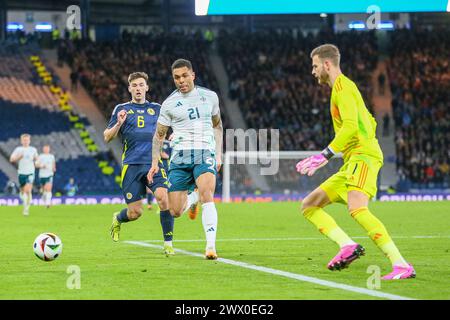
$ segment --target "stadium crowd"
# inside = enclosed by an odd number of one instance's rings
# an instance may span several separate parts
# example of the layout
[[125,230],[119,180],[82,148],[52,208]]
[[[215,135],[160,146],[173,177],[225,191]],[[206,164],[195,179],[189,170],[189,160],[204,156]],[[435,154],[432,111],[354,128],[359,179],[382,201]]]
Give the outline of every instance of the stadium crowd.
[[[280,129],[280,150],[321,150],[329,143],[334,135],[329,110],[330,88],[318,85],[316,80],[311,74],[312,68],[309,54],[314,47],[324,43],[334,43],[341,49],[341,63],[342,71],[357,83],[369,107],[371,93],[370,76],[377,63],[377,46],[374,32],[365,33],[347,32],[336,34],[328,30],[324,30],[316,35],[308,34],[296,34],[291,31],[283,32],[267,31],[248,34],[239,31],[233,32],[222,32],[219,36],[219,51],[225,64],[230,82],[229,98],[237,100],[249,128],[262,129]],[[272,183],[287,190],[297,190],[299,183],[302,190],[310,189],[305,180],[293,173],[292,161],[281,161],[279,172]],[[234,179],[243,184],[248,177],[244,174],[239,175],[235,174]]]
[[[76,88],[76,82],[80,81],[96,101],[104,116],[108,119],[116,105],[130,100],[127,78],[130,73],[137,71],[145,71],[149,76],[149,87],[148,100],[160,103],[175,89],[170,69],[172,62],[179,58],[184,58],[191,61],[196,75],[195,85],[203,86],[217,92],[220,98],[219,86],[208,60],[208,48],[212,42],[200,32],[188,33],[181,31],[168,34],[158,33],[154,34],[130,33],[124,31],[120,40],[109,42],[97,42],[78,40],[73,41],[69,40],[60,41],[58,48],[58,59],[60,64],[65,61],[71,68],[72,86]],[[228,127],[228,119],[225,110],[221,107],[221,115],[224,129]],[[221,172],[218,179],[217,188],[221,188]]]
[[449,57],[450,53],[450,33],[417,29],[415,30],[399,30],[392,34],[390,56],[388,67],[389,78],[393,97],[392,102],[395,126],[395,139],[397,155],[397,168],[400,179],[398,189],[407,190],[411,187],[417,188],[421,187],[448,188],[450,184],[450,151],[448,147],[450,143],[450,101],[449,97],[450,79]]
[[209,43],[200,33],[188,34],[153,34],[133,33],[122,32],[122,39],[111,42],[71,41],[62,41],[58,49],[58,56],[60,61],[66,61],[75,73],[73,77],[80,80],[83,85],[94,97],[105,116],[109,118],[116,104],[129,101],[130,97],[127,80],[129,74],[136,71],[145,71],[149,76],[150,88],[148,100],[160,103],[175,89],[171,75],[170,67],[173,61],[181,57],[190,60],[196,73],[196,84],[218,92],[218,85],[207,58],[207,48]]
[[312,68],[309,54],[315,46],[325,43],[335,43],[340,48],[342,57],[341,64],[343,72],[355,81],[361,90],[367,102],[370,97],[370,76],[377,63],[377,49],[374,33],[365,33],[347,32],[336,34],[330,31],[322,31],[315,36],[311,34],[306,35],[284,32],[266,31],[249,34],[238,32],[221,32],[219,42],[219,49],[227,70],[230,81],[230,98],[237,99],[249,128],[280,128],[280,150],[321,150],[332,139],[332,127],[329,111],[329,88],[317,84],[316,80],[311,74]]
[[[291,32],[261,31],[250,34],[238,31],[220,31],[217,41],[219,52],[224,62],[229,81],[229,97],[237,101],[249,128],[280,129],[280,150],[320,150],[331,140],[334,134],[329,113],[330,88],[318,85],[311,73],[310,51],[316,46],[323,43],[334,43],[341,49],[341,70],[357,84],[370,111],[371,107],[372,88],[371,77],[378,61],[378,50],[375,32],[351,32],[334,33],[330,30],[323,30],[314,35]],[[397,165],[401,185],[407,183],[407,187],[425,184],[449,186],[449,152],[445,147],[450,141],[448,106],[449,75],[448,70],[449,42],[448,33],[435,33],[428,31],[399,31],[392,32],[390,56],[387,75],[393,94],[393,108],[396,131]],[[58,51],[59,59],[68,62],[74,73],[73,77],[80,80],[97,101],[105,116],[109,117],[113,108],[117,103],[130,100],[126,84],[128,74],[136,70],[146,70],[150,77],[150,99],[161,103],[174,88],[170,73],[170,65],[176,58],[183,57],[192,60],[197,76],[196,83],[219,92],[218,84],[208,60],[208,49],[211,43],[198,32],[187,35],[181,33],[149,35],[125,33],[120,40],[112,42],[61,41]],[[287,174],[282,180],[298,180],[297,176]],[[223,113],[224,127],[230,127],[227,117]],[[392,66],[404,66],[401,72]],[[243,174],[242,179],[249,178]]]

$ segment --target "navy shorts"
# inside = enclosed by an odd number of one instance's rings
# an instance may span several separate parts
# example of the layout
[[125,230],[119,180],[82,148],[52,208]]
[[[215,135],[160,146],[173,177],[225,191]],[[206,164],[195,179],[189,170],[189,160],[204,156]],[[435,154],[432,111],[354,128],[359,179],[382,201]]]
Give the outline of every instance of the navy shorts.
[[122,172],[122,180],[121,186],[124,197],[127,204],[133,202],[138,201],[145,197],[147,193],[145,188],[147,187],[154,193],[157,188],[168,188],[168,182],[166,169],[161,162],[159,172],[155,175],[151,184],[149,184],[147,178],[147,174],[151,167],[151,164],[131,164],[127,164],[123,165]]
[[162,162],[163,166],[163,167],[167,173],[169,171],[169,167],[170,161],[169,159],[161,159],[160,161]]
[[169,192],[180,191],[194,191],[196,179],[204,173],[210,172],[216,175],[216,162],[214,153],[209,150],[181,150],[174,153],[171,159],[169,169]]

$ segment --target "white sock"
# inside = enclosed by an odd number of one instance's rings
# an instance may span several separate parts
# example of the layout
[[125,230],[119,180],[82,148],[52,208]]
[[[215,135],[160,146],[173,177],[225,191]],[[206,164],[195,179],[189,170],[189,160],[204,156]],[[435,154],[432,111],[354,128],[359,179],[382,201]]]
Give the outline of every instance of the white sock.
[[44,191],[43,197],[44,203],[47,206],[49,206],[52,199],[52,193],[48,191]]
[[24,193],[21,191],[20,190],[19,197],[23,204],[25,202],[24,199]]
[[27,212],[29,211],[30,206],[32,199],[32,194],[30,193],[31,194],[25,193],[23,193],[23,199],[24,211]]
[[207,244],[206,247],[208,249],[215,249],[216,232],[217,232],[218,217],[216,208],[214,202],[209,202],[202,205],[202,219],[203,227],[205,232]]
[[190,205],[197,203],[199,200],[199,195],[197,191],[195,191],[191,193],[187,196],[187,201],[186,206],[183,212],[184,213],[192,206]]
[[28,194],[26,193],[22,193],[22,194],[21,198],[25,209],[27,208],[28,202]]
[[32,201],[32,193],[30,193],[29,192],[27,201],[26,206],[26,210],[28,211]]
[[173,246],[172,241],[164,241],[164,245],[167,245],[172,247]]

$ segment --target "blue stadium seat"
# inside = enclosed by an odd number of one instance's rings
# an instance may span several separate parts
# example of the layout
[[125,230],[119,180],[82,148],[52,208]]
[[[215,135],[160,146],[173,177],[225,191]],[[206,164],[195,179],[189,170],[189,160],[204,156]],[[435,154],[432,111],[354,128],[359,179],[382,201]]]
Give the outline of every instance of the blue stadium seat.
[[71,130],[71,124],[68,119],[63,113],[57,112],[50,112],[46,110],[35,107],[29,104],[20,104],[14,103],[0,99],[0,110],[3,115],[0,119],[0,126],[3,130],[0,130],[0,140],[6,140],[10,138],[16,138],[25,132],[32,134],[48,134],[52,132],[67,131]]
[[8,176],[6,176],[0,169],[0,193],[2,193],[4,189],[5,188],[7,183],[9,180]]

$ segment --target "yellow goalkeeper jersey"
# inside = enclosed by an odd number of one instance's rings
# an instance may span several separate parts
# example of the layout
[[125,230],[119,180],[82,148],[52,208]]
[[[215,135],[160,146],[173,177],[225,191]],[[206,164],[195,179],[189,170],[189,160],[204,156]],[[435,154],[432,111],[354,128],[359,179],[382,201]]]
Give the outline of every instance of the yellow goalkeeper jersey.
[[363,99],[355,83],[348,78],[343,73],[337,77],[332,89],[330,108],[335,135],[329,146],[335,153],[342,152],[345,163],[352,155],[366,155],[377,158],[383,162],[383,155],[376,136],[376,128],[377,124],[374,118],[367,109]]

